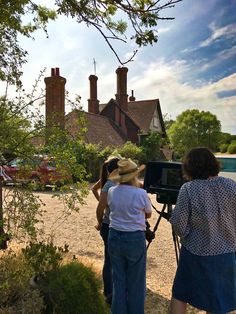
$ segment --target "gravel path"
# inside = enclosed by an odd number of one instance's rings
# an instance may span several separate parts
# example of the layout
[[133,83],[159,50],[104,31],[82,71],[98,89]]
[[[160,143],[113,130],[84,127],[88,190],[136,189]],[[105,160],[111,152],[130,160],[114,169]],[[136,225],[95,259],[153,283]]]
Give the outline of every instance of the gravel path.
[[[95,210],[98,203],[90,191],[87,200],[87,204],[81,207],[80,212],[71,214],[66,221],[61,222],[61,219],[57,220],[61,215],[64,207],[53,197],[51,192],[43,192],[37,193],[46,204],[46,211],[43,217],[45,228],[48,234],[53,232],[55,244],[63,246],[65,243],[69,244],[69,249],[71,254],[76,256],[80,259],[87,260],[101,273],[103,257],[103,244],[98,232],[94,227],[96,223]],[[175,254],[170,225],[166,220],[162,219],[157,231],[155,240],[151,244],[148,251],[147,264],[147,286],[148,290],[146,306],[146,314],[163,314],[168,313],[168,309],[171,292],[171,288],[176,268]],[[152,228],[155,224],[158,217],[158,213],[154,212],[150,221]],[[154,195],[151,195],[152,203],[160,210],[163,206],[157,203]],[[187,313],[202,313],[204,312],[189,307]]]

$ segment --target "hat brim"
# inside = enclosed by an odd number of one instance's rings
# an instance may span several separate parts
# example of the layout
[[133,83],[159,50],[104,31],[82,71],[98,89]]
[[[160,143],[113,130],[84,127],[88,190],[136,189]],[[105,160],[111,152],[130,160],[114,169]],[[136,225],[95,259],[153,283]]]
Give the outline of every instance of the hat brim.
[[135,171],[130,173],[119,175],[119,182],[122,183],[128,182],[132,180],[134,178],[141,172],[145,169],[145,165],[144,164],[142,165]]
[[118,169],[113,170],[108,176],[108,179],[114,181],[119,181],[120,177],[118,171]]

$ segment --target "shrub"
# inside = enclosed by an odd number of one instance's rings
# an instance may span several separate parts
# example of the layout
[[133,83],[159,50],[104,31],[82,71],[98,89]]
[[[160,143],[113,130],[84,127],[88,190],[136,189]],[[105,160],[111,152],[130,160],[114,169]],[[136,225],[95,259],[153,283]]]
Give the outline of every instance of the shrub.
[[141,164],[145,162],[146,157],[144,152],[142,148],[136,145],[129,141],[124,144],[124,145],[120,147],[115,149],[113,152],[114,155],[119,154],[123,157],[128,158],[130,158],[139,164]]
[[221,153],[226,153],[228,148],[229,144],[221,144],[219,148]]
[[228,147],[227,153],[228,152],[229,154],[233,154],[236,153],[236,142],[232,142]]
[[22,249],[25,259],[26,259],[36,275],[39,276],[43,277],[47,272],[60,266],[61,263],[63,259],[63,255],[67,253],[68,253],[68,245],[65,244],[64,247],[61,247],[54,245],[52,241],[48,241],[50,242],[30,242],[26,247]]
[[46,275],[45,281],[42,285],[42,291],[45,296],[45,300],[47,307],[45,313],[63,314],[105,314],[109,312],[100,291],[100,282],[93,271],[89,268],[80,263],[74,261],[66,265],[63,265],[58,268],[48,272]]
[[145,136],[144,135],[141,143],[141,147],[142,146],[146,156],[146,161],[151,161],[158,160],[162,158],[162,154],[160,149],[163,142],[163,140],[159,132],[151,131]]
[[1,302],[0,307],[0,313],[9,314],[21,313],[40,314],[44,308],[44,302],[42,297],[39,291],[32,288],[29,284],[30,279],[33,275],[33,271],[26,261],[23,255],[17,255],[12,252],[6,252],[1,256],[0,261],[0,298]]

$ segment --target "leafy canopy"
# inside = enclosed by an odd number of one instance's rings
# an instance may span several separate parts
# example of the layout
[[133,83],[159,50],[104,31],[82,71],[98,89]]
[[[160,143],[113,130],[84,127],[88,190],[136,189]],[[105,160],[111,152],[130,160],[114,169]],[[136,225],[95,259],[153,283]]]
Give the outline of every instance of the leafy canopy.
[[175,122],[171,125],[168,131],[168,135],[175,152],[182,156],[190,149],[194,147],[200,146],[204,146],[214,150],[217,148],[220,137],[221,126],[220,122],[215,115],[208,111],[200,111],[196,109],[187,110],[182,113],[177,117]]
[[[130,40],[135,42],[138,47],[145,46],[157,42],[158,36],[158,20],[173,19],[172,17],[163,17],[159,14],[166,9],[172,7],[181,0],[130,0],[65,0],[45,1],[45,6],[39,5],[34,1],[26,0],[0,0],[0,80],[6,81],[12,84],[20,85],[21,67],[26,61],[27,52],[21,48],[17,38],[19,34],[30,38],[36,30],[43,29],[47,34],[47,25],[50,20],[55,20],[58,15],[62,15],[69,16],[75,19],[77,23],[84,23],[89,27],[93,27],[99,32],[115,55],[120,63],[124,64],[132,60],[137,51],[136,49],[127,61],[122,61],[113,46],[114,39],[126,43]],[[53,5],[54,9],[48,8]]]

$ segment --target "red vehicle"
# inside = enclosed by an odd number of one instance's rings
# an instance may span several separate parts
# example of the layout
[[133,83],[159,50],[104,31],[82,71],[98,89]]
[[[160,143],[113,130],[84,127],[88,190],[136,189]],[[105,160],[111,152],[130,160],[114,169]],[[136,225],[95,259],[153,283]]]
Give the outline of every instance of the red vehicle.
[[62,184],[64,180],[68,180],[68,176],[63,175],[58,171],[57,171],[55,162],[53,159],[46,156],[37,156],[32,159],[25,159],[16,158],[10,162],[6,165],[2,166],[4,172],[7,176],[11,178],[11,180],[7,179],[6,182],[19,183],[31,183],[36,185],[40,185],[44,186],[49,185]]

